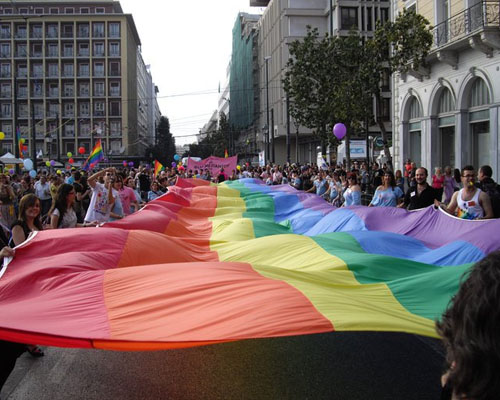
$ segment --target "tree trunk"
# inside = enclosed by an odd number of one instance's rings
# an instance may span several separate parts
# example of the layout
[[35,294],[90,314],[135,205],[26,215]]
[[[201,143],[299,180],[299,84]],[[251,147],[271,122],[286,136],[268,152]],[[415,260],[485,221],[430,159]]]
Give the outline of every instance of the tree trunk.
[[375,95],[376,103],[376,122],[380,129],[382,138],[384,145],[384,154],[387,160],[387,165],[390,171],[394,171],[392,159],[392,154],[391,156],[390,150],[387,139],[387,132],[385,128],[385,125],[381,117],[380,112],[381,108],[380,106],[381,102],[379,93]]
[[347,130],[346,134],[344,138],[345,142],[345,148],[346,166],[346,171],[350,171],[350,166],[351,162],[350,157],[350,124],[346,124],[347,128]]

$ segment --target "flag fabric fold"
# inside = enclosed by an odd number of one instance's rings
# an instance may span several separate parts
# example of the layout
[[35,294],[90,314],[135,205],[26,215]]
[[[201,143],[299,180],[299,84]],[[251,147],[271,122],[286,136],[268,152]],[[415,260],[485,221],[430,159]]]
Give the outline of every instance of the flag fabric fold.
[[0,339],[59,346],[130,350],[163,349],[194,346],[235,340],[340,331],[396,331],[436,337],[434,325],[457,290],[462,276],[476,262],[500,247],[497,234],[500,230],[500,220],[470,221],[460,220],[432,207],[412,212],[395,208],[352,207],[336,209],[314,194],[308,194],[286,185],[268,186],[257,180],[245,179],[217,185],[194,179],[178,179],[165,195],[147,204],[141,211],[98,228],[49,230],[40,232],[16,249],[16,256],[4,269],[0,282]]

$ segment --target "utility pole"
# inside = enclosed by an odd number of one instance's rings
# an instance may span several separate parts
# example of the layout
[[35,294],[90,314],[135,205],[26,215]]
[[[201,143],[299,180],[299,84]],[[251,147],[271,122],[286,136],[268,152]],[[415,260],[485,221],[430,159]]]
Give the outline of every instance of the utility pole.
[[271,153],[271,157],[272,163],[275,163],[275,151],[274,132],[274,108],[272,108],[271,111]]
[[60,161],[60,132],[61,126],[59,122],[59,114],[60,113],[56,112],[56,158],[59,163]]
[[287,125],[286,138],[287,158],[287,162],[289,165],[291,160],[290,157],[290,150],[291,152],[290,145],[290,135],[291,131],[290,126],[290,105],[289,96],[287,92],[286,99],[286,117]]
[[266,127],[267,125],[266,134],[266,147],[264,161],[265,159],[265,161],[266,166],[269,159],[270,152],[269,139],[270,121],[269,98],[269,68],[268,63],[271,58],[272,57],[268,56],[264,58],[265,62],[265,66],[266,88]]
[[333,8],[332,1],[334,0],[329,0],[329,4],[330,18],[330,37],[333,37]]
[[[19,146],[19,140],[17,132],[18,126],[18,118],[17,103],[18,105],[17,96],[17,77],[14,77],[14,84],[13,91],[14,89],[13,98],[13,107],[12,107],[14,114],[14,120],[13,118],[14,126],[15,150],[15,155],[19,160],[21,153],[20,155]],[[16,164],[16,172],[19,172],[19,166],[20,165]]]
[[35,112],[34,103],[35,102],[31,101],[32,122],[31,141],[31,149],[32,159],[35,171],[37,169],[36,154],[36,134],[35,130],[36,122]]

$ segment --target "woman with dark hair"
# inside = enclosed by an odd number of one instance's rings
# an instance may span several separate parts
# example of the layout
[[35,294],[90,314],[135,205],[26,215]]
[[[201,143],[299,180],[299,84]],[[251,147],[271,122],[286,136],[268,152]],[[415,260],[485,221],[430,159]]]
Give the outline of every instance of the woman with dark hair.
[[403,198],[404,194],[398,186],[396,186],[396,182],[394,174],[390,170],[384,173],[382,185],[378,186],[369,205],[370,207],[375,206],[389,207],[393,207],[397,206],[401,199]]
[[347,174],[347,180],[348,186],[343,195],[345,200],[343,206],[361,205],[361,189],[358,183],[357,175],[351,172]]
[[96,224],[82,223],[78,223],[76,213],[73,207],[75,202],[76,195],[75,188],[71,184],[63,183],[58,187],[55,201],[48,213],[51,217],[50,224],[53,229],[62,228],[71,228],[80,227],[93,226]]
[[27,194],[20,199],[19,206],[19,215],[17,220],[13,224],[11,229],[12,231],[12,240],[14,245],[16,246],[24,242],[28,237],[31,232],[43,230],[40,214],[41,209],[40,200],[33,194]]
[[474,265],[460,287],[440,321],[436,323],[437,332],[442,336],[447,352],[448,371],[442,376],[443,392],[442,399],[494,400],[499,398],[500,390],[500,347],[499,343],[500,331],[500,250],[492,253]]
[[148,202],[153,200],[162,195],[163,194],[160,190],[159,185],[157,181],[154,181],[151,186],[151,190],[148,192],[147,197]]
[[[14,246],[18,246],[26,240],[31,232],[39,231],[43,230],[40,214],[41,214],[41,203],[37,196],[33,194],[27,194],[20,199],[19,206],[19,216],[12,226],[12,243]],[[33,357],[40,357],[44,355],[43,351],[36,345],[26,345],[26,348]]]

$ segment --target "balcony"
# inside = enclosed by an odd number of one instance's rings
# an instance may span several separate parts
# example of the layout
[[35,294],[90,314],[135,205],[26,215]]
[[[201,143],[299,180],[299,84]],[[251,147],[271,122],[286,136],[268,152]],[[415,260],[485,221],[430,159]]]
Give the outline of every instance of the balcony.
[[1,32],[0,35],[0,39],[11,39],[11,35],[10,32]]
[[435,26],[433,30],[434,41],[432,50],[437,56],[438,60],[449,64],[456,68],[458,57],[454,52],[465,47],[470,47],[478,49],[490,57],[493,53],[493,49],[500,49],[500,37],[499,33],[500,21],[500,3],[491,1],[482,1],[441,23]]

